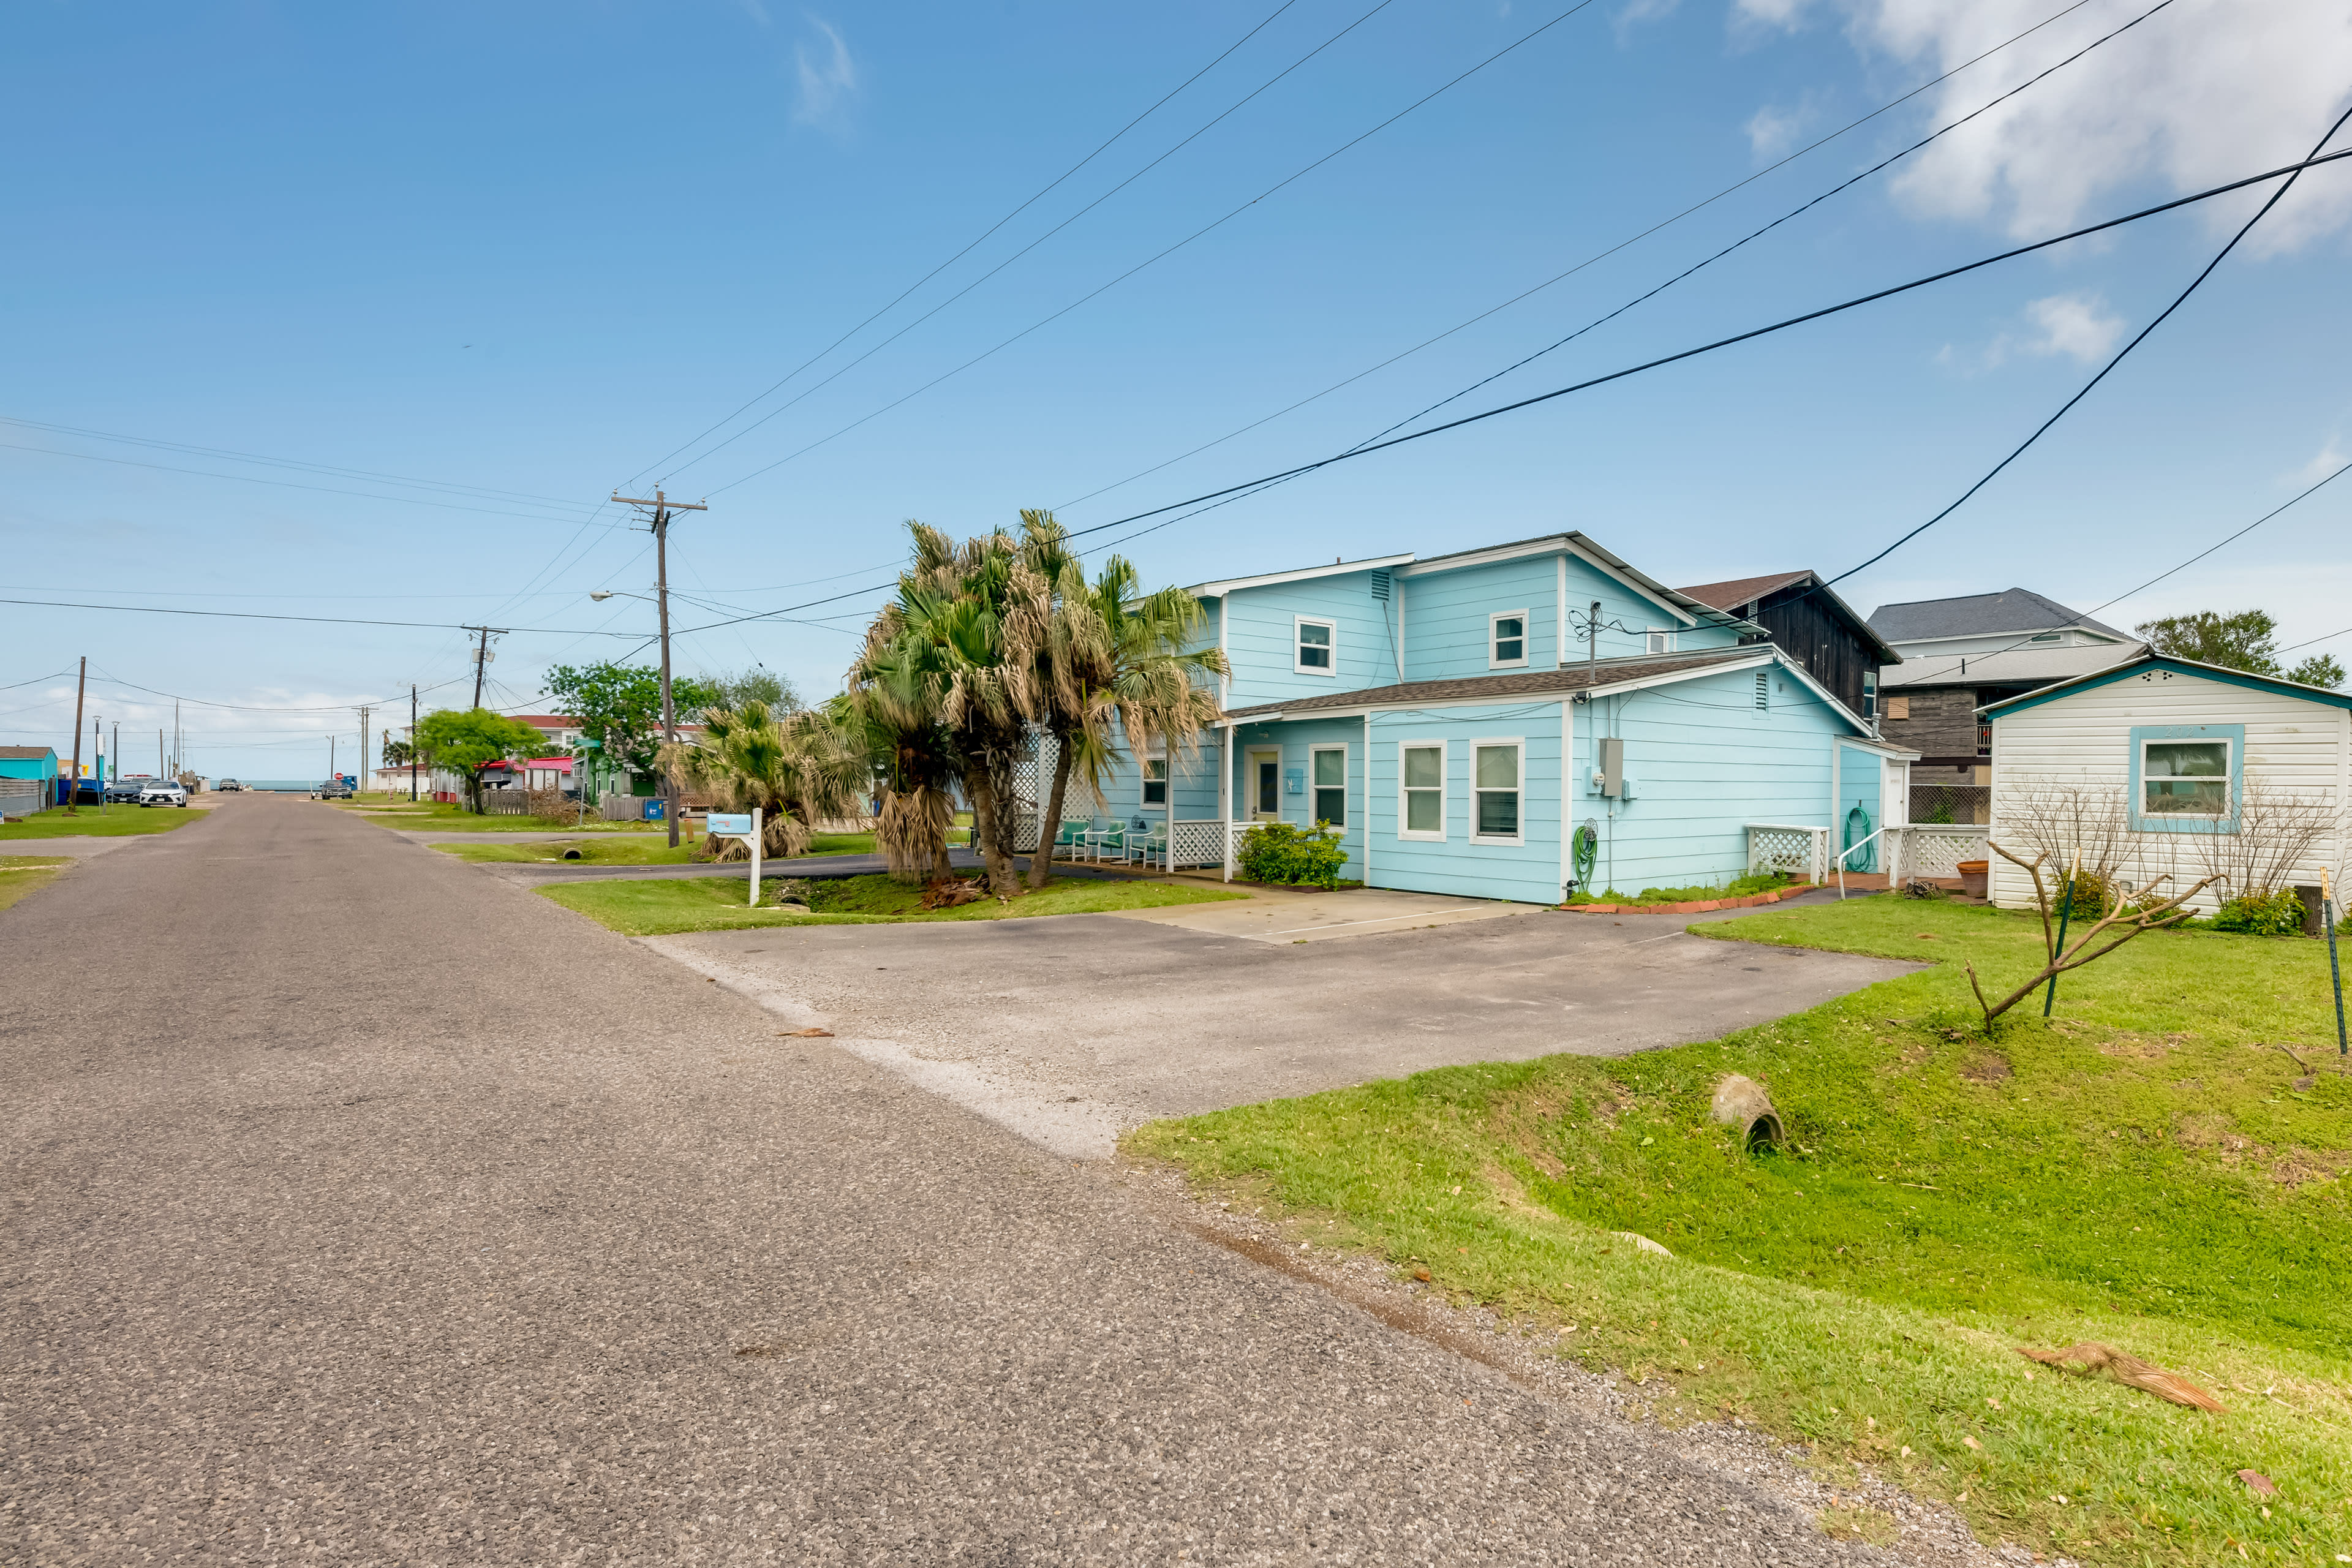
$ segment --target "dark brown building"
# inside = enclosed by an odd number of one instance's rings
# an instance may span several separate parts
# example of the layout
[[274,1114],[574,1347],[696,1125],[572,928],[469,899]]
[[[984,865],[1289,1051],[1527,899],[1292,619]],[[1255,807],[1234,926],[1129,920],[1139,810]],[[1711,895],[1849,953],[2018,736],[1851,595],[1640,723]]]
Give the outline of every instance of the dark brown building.
[[1767,635],[1743,637],[1743,643],[1770,642],[1799,661],[1809,674],[1861,718],[1874,721],[1879,668],[1899,662],[1901,657],[1811,571],[1772,574],[1682,588],[1678,591],[1712,607],[1758,623]]

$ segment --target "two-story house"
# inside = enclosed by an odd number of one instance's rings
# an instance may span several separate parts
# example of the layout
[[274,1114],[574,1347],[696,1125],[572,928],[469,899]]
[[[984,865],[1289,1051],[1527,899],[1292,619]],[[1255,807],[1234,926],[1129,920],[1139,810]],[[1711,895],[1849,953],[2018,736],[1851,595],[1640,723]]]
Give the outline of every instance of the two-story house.
[[[1626,891],[1724,880],[1745,868],[1750,824],[1825,828],[1853,816],[1874,826],[1906,753],[1876,742],[1864,720],[1752,622],[1667,586],[1578,531],[1427,558],[1402,554],[1200,584],[1192,589],[1209,613],[1204,635],[1229,660],[1221,723],[1191,759],[1145,742],[1108,784],[1113,816],[1160,826],[1172,816],[1179,864],[1223,857],[1232,822],[1327,823],[1343,837],[1350,879],[1385,888],[1557,903],[1570,885]],[[1593,827],[1591,871],[1579,871],[1574,838],[1586,823]]]
[[1888,740],[1921,753],[1912,779],[1911,820],[1987,824],[1992,795],[1990,726],[1978,710],[1987,705],[2114,667],[2143,651],[2136,638],[2031,591],[2014,588],[2001,592],[1883,605],[1873,614],[1869,625],[1904,660],[1879,671],[1881,731]]

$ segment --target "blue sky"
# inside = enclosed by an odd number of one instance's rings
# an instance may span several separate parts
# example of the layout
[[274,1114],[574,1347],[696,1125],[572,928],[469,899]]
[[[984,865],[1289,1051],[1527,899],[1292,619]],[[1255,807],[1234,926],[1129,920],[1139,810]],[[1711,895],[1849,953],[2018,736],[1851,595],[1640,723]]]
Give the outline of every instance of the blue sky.
[[[528,708],[549,663],[629,653],[648,634],[647,592],[651,542],[603,499],[618,484],[710,500],[676,531],[679,624],[693,627],[887,581],[909,517],[972,532],[1041,505],[1086,528],[1345,448],[1572,331],[2148,9],[2144,0],[1597,0],[1253,205],[1265,192],[1560,15],[1567,1],[1298,0],[1130,9],[1037,3],[810,8],[706,5],[18,5],[5,13],[8,247],[0,256],[0,596],[427,624],[366,626],[0,605],[0,742],[70,744],[72,659],[91,657],[90,712],[147,733],[179,695],[194,765],[211,774],[313,778],[366,700],[469,698],[461,622],[501,626],[493,700]],[[1677,584],[1797,567],[1841,572],[1951,501],[2171,300],[2258,200],[2244,196],[2153,220],[1805,328],[1328,470],[1122,543],[1150,582],[1188,582],[1375,552],[1449,550],[1576,526]],[[2180,0],[1960,131],[1458,405],[1497,404],[2299,157],[2347,103],[2352,23],[2334,0]],[[2022,584],[2088,609],[2258,516],[2352,455],[2352,318],[2342,290],[2352,167],[2315,170],[2198,295],[2034,451],[1949,521],[1840,589],[1857,605]],[[2296,642],[2352,626],[2352,477],[2104,619],[2262,605]],[[681,638],[682,668],[773,668],[815,696],[835,689],[872,597]],[[1491,310],[2042,22],[2039,31],[1676,223],[1308,405],[1181,457]],[[1229,47],[1231,54],[871,325],[698,445],[703,432],[893,300]]]

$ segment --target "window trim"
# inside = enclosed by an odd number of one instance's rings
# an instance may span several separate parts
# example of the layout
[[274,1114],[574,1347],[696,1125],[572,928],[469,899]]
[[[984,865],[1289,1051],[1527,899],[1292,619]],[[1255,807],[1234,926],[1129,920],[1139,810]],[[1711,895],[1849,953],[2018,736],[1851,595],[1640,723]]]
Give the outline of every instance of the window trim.
[[[1336,620],[1330,617],[1299,615],[1293,615],[1294,674],[1336,679],[1338,674],[1338,626]],[[1330,637],[1328,647],[1331,662],[1328,668],[1318,668],[1307,665],[1303,659],[1302,628],[1310,625],[1323,627]]]
[[[1448,839],[1450,778],[1448,742],[1440,738],[1402,739],[1398,742],[1397,766],[1397,837],[1403,841],[1444,842]],[[1410,797],[1406,782],[1405,752],[1412,750],[1433,750],[1439,752],[1438,804],[1439,828],[1433,832],[1411,830],[1407,826],[1410,819]]]
[[[1168,793],[1167,761],[1165,757],[1145,755],[1139,758],[1139,810],[1165,811],[1169,808]],[[1153,780],[1150,774],[1155,766],[1161,769],[1162,799],[1155,803],[1149,797],[1149,788]]]
[[[1529,648],[1531,641],[1531,616],[1528,609],[1493,611],[1488,616],[1487,647],[1489,669],[1526,668],[1529,663]],[[1498,639],[1496,626],[1502,619],[1517,619],[1520,627],[1519,637],[1520,656],[1514,659],[1503,659],[1497,657],[1496,649]]]
[[1308,757],[1307,809],[1308,822],[1313,823],[1325,821],[1318,808],[1319,792],[1326,787],[1318,784],[1316,778],[1316,760],[1318,755],[1336,752],[1341,756],[1341,782],[1338,787],[1341,795],[1342,819],[1334,826],[1343,835],[1349,829],[1348,795],[1349,789],[1348,757],[1349,747],[1342,742],[1311,744],[1307,749]]
[[[1654,657],[1673,655],[1678,652],[1679,628],[1645,628],[1645,655]],[[1664,646],[1656,646],[1661,638]]]
[[[1524,736],[1475,738],[1468,741],[1465,788],[1469,802],[1468,841],[1475,846],[1515,847],[1526,844],[1528,795],[1527,748]],[[1476,781],[1477,753],[1482,747],[1507,746],[1515,749],[1517,784],[1512,792],[1519,798],[1519,832],[1510,836],[1490,836],[1478,832],[1478,796],[1483,793]]]
[[[2131,829],[2142,833],[2236,834],[2242,811],[2244,761],[2244,726],[2233,724],[2131,726],[2129,732],[2129,775],[2127,806]],[[2144,762],[2147,744],[2182,741],[2224,742],[2229,746],[2229,812],[2223,816],[2144,812]]]

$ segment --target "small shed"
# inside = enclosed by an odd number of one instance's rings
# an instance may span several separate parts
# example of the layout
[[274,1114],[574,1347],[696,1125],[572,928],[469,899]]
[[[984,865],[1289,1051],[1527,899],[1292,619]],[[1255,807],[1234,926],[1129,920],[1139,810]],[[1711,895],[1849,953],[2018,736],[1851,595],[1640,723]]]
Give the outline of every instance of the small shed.
[[54,805],[60,770],[56,751],[47,746],[0,746],[0,816],[21,817]]
[[[2265,880],[2274,887],[2315,886],[2322,868],[2344,868],[2352,784],[2352,695],[2142,650],[2119,665],[1984,706],[1993,759],[1990,838],[2029,859],[2036,847],[2060,858],[2074,842],[2109,862],[2119,879],[2137,888],[2168,875],[2176,889],[2219,871],[2227,881],[2194,900],[2205,911]],[[1989,893],[1997,906],[2032,907],[2032,882],[2021,868],[1994,855]]]

